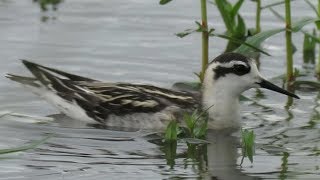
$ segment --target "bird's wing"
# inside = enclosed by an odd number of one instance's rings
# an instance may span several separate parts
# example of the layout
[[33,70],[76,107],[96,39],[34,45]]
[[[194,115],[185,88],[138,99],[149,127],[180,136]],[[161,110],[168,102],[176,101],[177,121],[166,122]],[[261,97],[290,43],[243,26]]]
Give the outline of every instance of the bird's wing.
[[196,100],[192,94],[185,92],[177,92],[166,89],[148,85],[142,85],[122,83],[106,83],[96,82],[92,83],[84,82],[80,82],[75,86],[87,92],[79,95],[84,99],[77,99],[77,103],[83,108],[90,107],[94,107],[94,111],[90,110],[92,112],[96,112],[95,116],[101,116],[106,119],[105,115],[114,114],[120,116],[136,113],[147,113],[158,112],[170,106],[174,106],[179,107],[183,109],[186,108],[190,109],[196,107],[198,104]]
[[192,108],[199,105],[192,93],[174,91],[149,85],[143,85],[123,83],[105,83],[92,79],[68,73],[24,60],[23,62],[35,77],[31,79],[33,80],[37,79],[45,87],[67,101],[74,103],[75,102],[84,110],[86,111],[87,115],[99,121],[103,122],[111,113],[120,116],[136,113],[145,113],[158,112],[170,106],[174,106],[182,108]]

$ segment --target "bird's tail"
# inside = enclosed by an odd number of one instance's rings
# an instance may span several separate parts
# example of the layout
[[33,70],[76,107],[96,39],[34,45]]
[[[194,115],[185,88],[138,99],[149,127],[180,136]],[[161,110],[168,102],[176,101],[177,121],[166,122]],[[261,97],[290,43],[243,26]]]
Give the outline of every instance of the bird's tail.
[[10,79],[10,80],[15,81],[22,84],[31,86],[35,87],[39,87],[40,86],[37,82],[37,79],[32,77],[27,77],[11,74],[6,74],[5,78],[6,77]]
[[39,87],[39,83],[45,86],[52,83],[52,81],[63,79],[67,80],[76,81],[95,81],[95,80],[80,76],[68,73],[55,69],[40,65],[26,60],[22,60],[23,63],[26,67],[34,76],[35,77],[27,77],[11,74],[7,74],[6,77],[14,81],[27,85],[36,86],[34,87]]

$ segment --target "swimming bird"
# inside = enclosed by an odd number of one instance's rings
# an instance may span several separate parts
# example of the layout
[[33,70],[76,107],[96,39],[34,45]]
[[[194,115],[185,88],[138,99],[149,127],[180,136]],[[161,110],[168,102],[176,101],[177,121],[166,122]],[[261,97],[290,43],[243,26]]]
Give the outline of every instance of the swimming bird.
[[105,82],[72,74],[24,60],[21,61],[33,75],[33,77],[25,77],[7,73],[7,77],[22,84],[54,106],[64,114],[74,119],[81,120],[90,123],[100,123],[107,126],[112,126],[145,129],[161,129],[166,127],[169,121],[173,119],[181,120],[185,112],[191,112],[197,108],[206,109],[209,117],[208,128],[212,129],[239,128],[240,124],[239,95],[250,88],[264,88],[296,98],[300,97],[283,89],[275,85],[263,78],[258,69],[254,60],[238,53],[225,53],[216,57],[207,67],[201,91],[200,96],[190,92],[173,90],[163,88],[150,85],[141,84],[115,83]]

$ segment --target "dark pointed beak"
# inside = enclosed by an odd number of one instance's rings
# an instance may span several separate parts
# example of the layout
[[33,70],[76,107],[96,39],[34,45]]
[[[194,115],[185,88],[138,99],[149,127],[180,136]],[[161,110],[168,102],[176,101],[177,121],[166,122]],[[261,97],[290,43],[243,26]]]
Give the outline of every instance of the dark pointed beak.
[[289,92],[286,90],[279,87],[264,79],[262,79],[261,82],[256,83],[259,84],[261,88],[269,89],[270,90],[280,93],[290,96],[295,98],[300,99],[298,96],[290,92]]

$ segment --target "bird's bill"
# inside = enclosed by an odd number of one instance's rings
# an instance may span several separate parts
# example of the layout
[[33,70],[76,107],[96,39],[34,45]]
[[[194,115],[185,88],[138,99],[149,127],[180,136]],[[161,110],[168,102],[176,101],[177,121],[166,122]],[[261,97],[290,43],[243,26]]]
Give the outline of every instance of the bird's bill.
[[264,79],[262,79],[261,82],[257,83],[258,84],[259,84],[261,88],[269,89],[270,90],[280,93],[290,96],[295,98],[300,99],[298,96],[286,90],[279,87],[268,81]]

